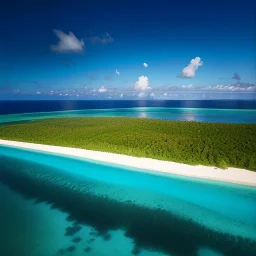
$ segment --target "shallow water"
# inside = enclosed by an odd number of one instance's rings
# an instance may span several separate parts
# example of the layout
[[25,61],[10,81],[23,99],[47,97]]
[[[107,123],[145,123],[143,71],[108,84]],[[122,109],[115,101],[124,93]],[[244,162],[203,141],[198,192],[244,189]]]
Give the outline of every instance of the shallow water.
[[148,107],[146,108],[142,107],[140,108],[128,108],[106,109],[77,110],[67,111],[48,112],[28,113],[18,114],[4,115],[0,115],[0,123],[16,122],[34,120],[49,118],[72,117],[130,117],[149,118],[171,120],[197,121],[202,122],[236,123],[256,123],[256,110],[236,109],[215,109],[193,108],[174,108]]
[[146,171],[138,172],[138,170],[114,165],[44,153],[0,146],[0,197],[1,201],[0,222],[1,230],[0,255],[24,255],[28,256],[67,255],[199,255],[207,256],[218,255],[256,255],[256,188],[187,178],[175,175],[157,175],[153,172]]

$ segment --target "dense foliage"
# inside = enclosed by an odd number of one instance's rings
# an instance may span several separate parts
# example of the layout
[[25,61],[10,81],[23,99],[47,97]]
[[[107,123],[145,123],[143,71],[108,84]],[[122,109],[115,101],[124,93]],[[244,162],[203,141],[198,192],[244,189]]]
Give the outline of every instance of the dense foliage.
[[256,124],[236,124],[206,123],[179,121],[172,121],[132,118],[107,118],[70,118],[48,119],[29,123],[5,125],[0,126],[0,138],[3,139],[72,147],[131,155],[141,157],[146,157],[195,165],[199,164],[204,165],[217,166],[223,168],[230,167],[228,166],[243,168],[256,171]]

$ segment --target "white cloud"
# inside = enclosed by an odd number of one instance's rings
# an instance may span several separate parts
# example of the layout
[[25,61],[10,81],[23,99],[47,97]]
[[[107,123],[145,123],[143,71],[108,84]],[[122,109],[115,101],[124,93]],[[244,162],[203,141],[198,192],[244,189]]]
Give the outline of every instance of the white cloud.
[[187,85],[182,85],[182,88],[188,88],[189,89],[193,87],[193,84],[188,84],[190,85],[185,86]]
[[149,80],[147,76],[140,76],[136,82],[135,82],[134,86],[135,90],[142,91],[151,90],[151,87],[149,87]]
[[196,57],[196,58],[191,60],[189,64],[183,69],[181,74],[180,76],[184,78],[193,78],[195,75],[195,73],[198,68],[198,67],[203,65],[203,62],[202,62],[200,57]]
[[148,66],[148,64],[147,63],[143,63],[143,65],[146,69]]
[[111,37],[109,33],[106,32],[106,34],[102,39],[102,43],[105,44],[113,42],[113,38]]
[[39,92],[36,92],[36,95],[41,95],[41,92],[37,91]]
[[139,96],[141,98],[146,96],[147,94],[145,92],[141,92],[138,94],[138,98]]
[[103,37],[95,36],[90,38],[89,40],[91,40],[91,42],[95,44],[96,43],[106,44],[111,43],[114,41],[110,34],[107,31],[106,33]]
[[55,52],[63,53],[68,52],[77,52],[75,53],[83,52],[84,45],[84,41],[77,38],[76,37],[72,32],[69,32],[69,34],[67,34],[60,30],[52,30],[59,39],[59,42],[55,45],[51,45],[51,50]]
[[116,74],[119,75],[120,75],[120,73],[117,69],[116,71]]
[[120,98],[123,98],[123,94],[122,95],[121,93]]
[[98,90],[98,92],[103,93],[104,93],[108,90],[103,86],[101,86]]
[[167,93],[164,93],[164,96],[167,96]]
[[210,86],[203,88],[203,90],[216,91],[229,91],[233,92],[246,91],[256,91],[256,85],[255,85],[248,83],[244,83],[240,84],[234,84],[222,85],[224,84],[214,86]]

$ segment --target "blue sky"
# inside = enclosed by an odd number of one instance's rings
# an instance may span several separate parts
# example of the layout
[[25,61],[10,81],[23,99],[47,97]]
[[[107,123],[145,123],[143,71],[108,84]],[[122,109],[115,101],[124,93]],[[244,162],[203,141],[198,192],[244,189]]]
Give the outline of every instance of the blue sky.
[[255,14],[252,1],[247,0],[230,2],[225,0],[193,1],[132,1],[102,1],[23,1],[6,1],[0,5],[0,26],[2,35],[0,47],[0,94],[16,91],[33,94],[54,93],[64,94],[67,88],[88,88],[98,94],[109,92],[109,88],[116,88],[120,94],[125,94],[127,90],[137,91],[141,96],[151,94],[156,88],[163,87],[167,92],[171,86],[179,89],[214,88],[218,86],[232,86],[242,82],[244,88],[255,91],[256,78],[255,19]]

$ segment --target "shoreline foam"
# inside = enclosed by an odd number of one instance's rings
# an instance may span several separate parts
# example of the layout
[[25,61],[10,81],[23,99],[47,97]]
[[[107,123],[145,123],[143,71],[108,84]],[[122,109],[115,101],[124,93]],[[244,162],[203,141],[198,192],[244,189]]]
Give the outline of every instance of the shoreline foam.
[[119,154],[97,151],[75,148],[48,145],[14,141],[4,140],[0,140],[0,145],[33,150],[70,156],[79,157],[84,159],[93,160],[105,163],[117,164],[121,166],[134,168],[152,171],[161,174],[161,173],[178,175],[187,177],[203,179],[215,181],[225,182],[243,185],[256,186],[256,172],[237,168],[230,168],[223,170],[215,167],[203,166],[199,165],[195,166],[173,162],[153,159],[149,158],[143,158]]

